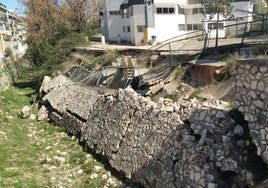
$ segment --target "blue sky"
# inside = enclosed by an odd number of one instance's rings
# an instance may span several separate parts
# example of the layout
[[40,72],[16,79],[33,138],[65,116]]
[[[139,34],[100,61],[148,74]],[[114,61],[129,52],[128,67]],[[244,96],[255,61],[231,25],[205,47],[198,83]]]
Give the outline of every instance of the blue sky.
[[8,11],[9,9],[13,9],[16,10],[14,9],[19,8],[19,4],[18,4],[17,0],[0,0],[0,2],[7,6]]

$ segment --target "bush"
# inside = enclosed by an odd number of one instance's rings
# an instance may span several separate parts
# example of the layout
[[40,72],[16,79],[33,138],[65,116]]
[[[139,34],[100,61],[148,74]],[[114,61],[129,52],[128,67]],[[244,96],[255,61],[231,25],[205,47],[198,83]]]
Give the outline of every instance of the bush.
[[31,45],[27,51],[34,65],[39,66],[40,66],[45,63],[50,63],[54,60],[55,54],[54,48],[47,42],[43,42],[43,43]]
[[70,33],[65,37],[58,41],[56,48],[59,49],[67,49],[67,50],[71,49],[76,46],[85,45],[87,43],[86,38],[86,37],[85,33],[80,33],[72,32]]
[[8,57],[13,57],[13,52],[11,48],[9,47],[8,46],[5,50],[5,56]]

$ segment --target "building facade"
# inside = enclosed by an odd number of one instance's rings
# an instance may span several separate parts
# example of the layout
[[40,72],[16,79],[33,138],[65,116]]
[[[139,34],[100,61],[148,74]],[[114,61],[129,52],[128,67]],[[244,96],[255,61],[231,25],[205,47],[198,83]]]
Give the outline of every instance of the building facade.
[[[151,41],[157,41],[162,42],[173,37],[184,35],[191,32],[201,30],[210,31],[210,37],[215,37],[216,29],[216,17],[203,16],[203,8],[199,0],[105,0],[105,7],[101,13],[102,17],[102,35],[105,37],[106,41],[113,42],[127,42],[135,45],[139,45],[147,43]],[[247,22],[252,20],[253,2],[249,0],[234,0],[232,3],[233,11],[229,18],[220,17],[219,30],[219,37],[224,37],[232,31],[228,30],[224,26],[240,22]],[[239,28],[235,29],[243,29],[244,25]]]

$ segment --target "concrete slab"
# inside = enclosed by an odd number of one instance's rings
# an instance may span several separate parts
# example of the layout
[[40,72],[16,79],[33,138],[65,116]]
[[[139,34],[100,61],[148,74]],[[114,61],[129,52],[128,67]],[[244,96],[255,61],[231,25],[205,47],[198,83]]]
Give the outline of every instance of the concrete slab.
[[194,61],[193,60],[193,64],[200,65],[204,65],[217,67],[226,66],[227,63],[224,61],[218,61],[214,59],[199,59]]

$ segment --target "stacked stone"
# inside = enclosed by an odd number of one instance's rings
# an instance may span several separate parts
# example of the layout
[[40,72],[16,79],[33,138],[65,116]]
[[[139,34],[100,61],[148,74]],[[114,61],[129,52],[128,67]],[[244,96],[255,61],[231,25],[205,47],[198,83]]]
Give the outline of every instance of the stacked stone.
[[49,114],[49,118],[57,124],[62,126],[66,129],[67,133],[78,136],[81,135],[81,128],[88,118],[89,114],[88,108],[96,101],[97,92],[88,90],[88,89],[78,84],[75,84],[65,77],[61,75],[61,76],[57,77],[49,82],[48,79],[43,79],[48,83],[41,87],[40,93],[46,94],[42,99],[47,106],[50,111]]
[[[61,78],[56,82],[51,80],[52,85],[43,99],[48,109],[50,110],[49,117],[58,124],[65,127],[68,133],[81,136],[81,141],[85,141],[89,147],[108,159],[111,166],[133,180],[140,183],[145,187],[151,187],[156,188],[165,187],[169,188],[182,187],[215,187],[228,186],[222,180],[220,180],[221,174],[225,172],[232,172],[236,175],[243,171],[240,164],[243,158],[239,152],[241,144],[236,144],[244,141],[239,140],[243,133],[243,128],[235,123],[226,113],[225,111],[213,108],[219,105],[226,106],[219,102],[205,103],[203,107],[199,105],[189,104],[195,101],[180,102],[181,104],[172,103],[171,99],[160,99],[157,103],[141,96],[129,88],[108,94],[107,91],[99,92],[92,88],[73,83],[70,81]],[[182,116],[184,121],[180,120]]]
[[267,145],[268,139],[268,81],[268,64],[266,61],[258,60],[242,60],[238,62],[238,66],[234,73],[236,76],[236,83],[237,93],[235,97],[235,103],[239,110],[243,113],[245,118],[249,123],[249,128],[253,141],[257,147],[258,153],[264,160],[268,165],[268,149]]

